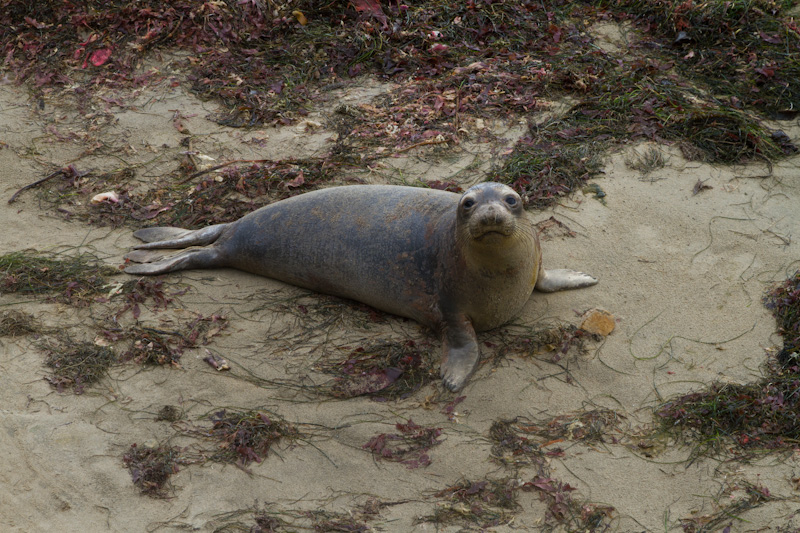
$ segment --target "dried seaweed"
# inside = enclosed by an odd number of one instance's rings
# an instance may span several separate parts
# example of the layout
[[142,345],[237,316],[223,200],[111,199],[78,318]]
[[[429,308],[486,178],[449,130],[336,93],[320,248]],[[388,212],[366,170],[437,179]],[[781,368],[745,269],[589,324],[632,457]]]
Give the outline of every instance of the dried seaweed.
[[519,506],[516,494],[520,487],[518,480],[514,478],[504,478],[493,480],[482,480],[474,481],[464,480],[435,493],[436,497],[444,499],[447,503],[437,506],[433,515],[421,518],[420,521],[431,522],[438,524],[458,524],[475,525],[481,528],[489,528],[511,523]]
[[778,333],[783,337],[783,346],[779,353],[776,357],[783,370],[800,375],[800,270],[791,276],[780,286],[769,292],[764,299],[765,306],[772,312],[776,319],[778,327]]
[[595,409],[589,411],[560,415],[552,419],[543,421],[534,421],[524,417],[519,417],[509,420],[495,421],[490,428],[489,437],[493,443],[492,458],[502,464],[511,465],[541,464],[544,457],[552,457],[564,455],[560,447],[548,448],[563,441],[578,441],[590,443],[616,442],[620,423],[624,417],[617,412],[606,409]]
[[677,3],[666,0],[615,0],[597,2],[602,6],[612,9],[622,17],[635,19],[664,54],[671,57],[682,75],[710,88],[713,94],[728,98],[733,107],[751,106],[777,117],[783,112],[793,110],[800,96],[800,32],[790,11],[796,2],[786,1],[752,0],[731,2],[718,1]]
[[594,337],[587,332],[571,324],[560,324],[555,326],[535,330],[526,328],[523,332],[512,331],[510,328],[498,330],[492,334],[486,345],[494,350],[498,357],[516,354],[526,356],[532,356],[552,351],[551,362],[558,362],[573,349],[579,353],[585,351],[585,341]]
[[[215,523],[221,524],[212,531],[216,533],[232,533],[236,532],[257,533],[268,533],[280,531],[303,531],[326,532],[330,531],[347,532],[364,532],[373,530],[369,523],[379,512],[381,508],[387,504],[374,498],[368,498],[365,503],[344,512],[334,512],[321,509],[313,511],[291,509],[287,510],[278,509],[272,504],[256,505],[252,509],[230,512],[216,518]],[[249,516],[256,523],[252,526],[240,520],[241,516]]]
[[428,454],[430,448],[441,443],[438,439],[442,433],[442,428],[419,426],[410,419],[405,423],[397,423],[396,428],[400,433],[381,433],[370,439],[362,448],[370,450],[375,459],[400,462],[410,469],[425,467],[431,464],[431,460]]
[[[716,512],[710,514],[681,519],[680,523],[684,533],[712,533],[718,531],[729,532],[735,520],[741,520],[739,515],[748,510],[756,508],[776,499],[767,488],[744,481],[724,487],[719,501],[715,502]],[[737,498],[735,492],[745,493]]]
[[180,366],[179,361],[185,350],[208,344],[212,339],[227,327],[227,319],[222,316],[216,314],[208,316],[198,315],[184,324],[180,328],[173,330],[160,329],[137,323],[131,326],[102,329],[99,336],[109,343],[125,342],[127,346],[121,353],[120,360],[133,362],[140,365],[165,365]]
[[139,488],[142,493],[155,498],[167,498],[172,489],[169,481],[171,476],[179,471],[178,466],[181,462],[180,457],[180,450],[175,447],[163,445],[155,447],[132,445],[123,456],[123,462],[130,472],[134,484]]
[[336,398],[350,398],[362,395],[369,395],[376,399],[397,399],[406,397],[438,378],[438,370],[433,367],[430,343],[409,340],[404,342],[378,342],[351,350],[345,359],[338,361],[329,361],[317,366],[319,370],[335,376],[332,381],[321,386],[320,390]]
[[38,331],[40,327],[34,317],[30,314],[22,311],[14,310],[0,311],[0,337],[5,336],[13,337],[26,335]]
[[165,405],[159,410],[155,419],[157,421],[175,422],[184,418],[185,417],[185,413],[177,407],[170,405]]
[[113,351],[107,347],[100,346],[87,342],[74,342],[70,338],[42,344],[41,349],[47,353],[45,365],[52,370],[45,379],[60,392],[70,388],[77,394],[83,393],[86,387],[100,380],[117,360]]
[[[61,216],[80,219],[94,225],[117,227],[125,225],[140,226],[144,223],[193,229],[217,223],[231,222],[256,209],[274,201],[312,190],[332,180],[338,159],[332,153],[319,158],[252,161],[248,164],[232,162],[218,166],[212,176],[207,176],[213,169],[198,171],[194,163],[187,159],[171,174],[145,187],[133,184],[134,172],[130,167],[111,173],[98,174],[93,171],[78,171],[73,165],[61,171],[62,178],[42,193],[43,199],[53,205]],[[97,194],[111,190],[115,192],[115,199],[94,202],[88,201]]]
[[87,306],[94,299],[107,290],[107,277],[120,273],[115,269],[101,265],[96,257],[86,253],[74,256],[57,255],[32,251],[14,252],[0,256],[0,292],[38,295],[43,294],[54,300],[77,306]]
[[218,450],[211,455],[211,460],[227,463],[238,463],[244,465],[254,462],[260,463],[265,459],[272,448],[281,441],[293,442],[302,436],[298,429],[277,415],[266,411],[234,411],[222,410],[214,413],[209,416],[212,425],[209,429],[194,431],[219,442]]
[[664,403],[656,411],[661,430],[675,434],[685,442],[696,443],[695,456],[707,453],[722,453],[733,445],[739,454],[754,450],[777,450],[795,448],[800,440],[800,368],[796,356],[800,343],[800,273],[796,273],[785,282],[768,293],[764,299],[765,304],[774,314],[778,323],[778,331],[784,338],[784,348],[766,364],[766,376],[752,383],[713,383],[704,390],[687,394]]

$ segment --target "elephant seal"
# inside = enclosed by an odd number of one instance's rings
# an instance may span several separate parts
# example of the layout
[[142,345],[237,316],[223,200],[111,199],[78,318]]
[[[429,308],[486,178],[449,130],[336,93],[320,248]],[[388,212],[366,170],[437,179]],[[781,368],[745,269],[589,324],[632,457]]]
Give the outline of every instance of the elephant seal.
[[[357,185],[328,188],[307,193],[267,205],[231,223],[214,225],[194,231],[168,227],[143,228],[133,235],[144,242],[125,257],[138,264],[128,264],[126,273],[152,275],[186,269],[231,267],[315,291],[360,301],[383,311],[410,318],[439,331],[443,345],[441,372],[444,386],[453,391],[462,389],[480,362],[476,331],[489,330],[507,322],[520,311],[535,289],[546,292],[590,286],[598,282],[594,277],[570,270],[543,270],[537,232],[525,215],[521,198],[509,186],[487,182],[474,186],[462,194],[405,186]],[[165,257],[154,249],[195,247]]]

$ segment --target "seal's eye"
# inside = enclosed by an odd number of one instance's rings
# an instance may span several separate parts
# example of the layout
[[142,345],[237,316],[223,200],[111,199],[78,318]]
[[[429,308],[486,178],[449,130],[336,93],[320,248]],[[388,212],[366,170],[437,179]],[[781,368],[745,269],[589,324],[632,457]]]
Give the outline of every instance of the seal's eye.
[[509,196],[505,198],[505,201],[508,205],[512,207],[516,206],[518,202],[515,196]]
[[472,208],[475,204],[475,200],[471,198],[467,198],[462,204],[463,208],[468,209]]

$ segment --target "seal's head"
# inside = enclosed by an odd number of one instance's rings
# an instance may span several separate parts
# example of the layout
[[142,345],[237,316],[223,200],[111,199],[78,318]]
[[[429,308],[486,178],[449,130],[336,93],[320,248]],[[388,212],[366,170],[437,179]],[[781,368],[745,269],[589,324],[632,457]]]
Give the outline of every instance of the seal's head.
[[516,235],[519,231],[520,219],[523,215],[523,203],[519,195],[511,188],[503,184],[492,182],[486,182],[474,186],[467,190],[461,197],[458,208],[458,219],[459,225],[466,230],[465,234],[475,242],[489,245],[494,244],[499,244]]

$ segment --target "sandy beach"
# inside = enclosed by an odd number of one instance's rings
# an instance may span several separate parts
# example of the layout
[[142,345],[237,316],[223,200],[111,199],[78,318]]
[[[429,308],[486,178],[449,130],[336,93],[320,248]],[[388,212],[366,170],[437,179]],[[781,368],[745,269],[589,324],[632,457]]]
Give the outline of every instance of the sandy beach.
[[[453,531],[487,529],[493,531],[688,531],[686,523],[728,531],[799,531],[798,450],[758,454],[743,462],[724,454],[700,454],[667,435],[653,436],[654,410],[668,400],[715,383],[746,383],[760,379],[768,353],[781,346],[774,319],[762,303],[764,293],[800,267],[798,156],[780,160],[769,173],[763,161],[727,166],[687,160],[676,145],[636,142],[609,150],[594,187],[565,196],[553,207],[527,213],[540,227],[545,268],[576,268],[601,280],[593,288],[548,294],[535,293],[513,325],[479,335],[485,361],[462,393],[452,394],[437,380],[440,339],[415,323],[231,269],[185,271],[159,278],[167,304],[144,298],[135,311],[113,285],[131,280],[123,272],[109,278],[107,292],[81,306],[24,293],[0,293],[0,310],[28,312],[38,324],[35,333],[1,337],[0,523],[5,531]],[[144,191],[177,170],[190,152],[196,164],[211,166],[235,160],[316,158],[330,150],[336,139],[336,107],[345,104],[364,113],[397,86],[372,80],[333,90],[299,122],[239,130],[209,120],[218,107],[170,81],[179,75],[168,60],[156,65],[163,81],[123,92],[101,92],[84,108],[57,96],[32,98],[24,85],[0,84],[0,228],[0,254],[32,250],[69,258],[85,252],[115,270],[136,241],[131,232],[149,221],[129,221],[117,227],[90,223],[91,179],[129,167],[134,174],[114,191]],[[492,120],[463,117],[460,143],[441,142],[399,152],[387,143],[384,157],[368,168],[348,169],[323,186],[374,183],[454,182],[464,188],[483,179],[527,130],[526,121],[562,113],[565,103],[543,101],[531,116]],[[185,347],[173,365],[116,364],[80,393],[51,386],[43,343],[68,338],[124,352],[127,345],[102,333],[138,325],[162,332],[180,331],[199,317],[205,320],[199,339]],[[325,388],[334,368],[360,348],[413,342],[433,380],[398,400],[379,395],[338,398]],[[214,460],[214,454],[232,449],[213,437],[213,420],[222,413],[257,412],[294,430],[250,463]],[[606,337],[588,337],[564,354],[515,346],[511,340],[558,326],[579,326],[584,311],[600,307],[614,316],[615,330]],[[143,494],[130,469],[131,450],[170,448],[177,459],[159,497]],[[537,453],[508,456],[495,435],[511,419],[521,428],[551,428],[553,437],[526,436]],[[394,461],[375,456],[376,442],[415,434],[426,444]],[[93,173],[67,187],[64,175],[21,193],[12,205],[6,201],[21,188],[70,165]],[[645,174],[630,162],[655,151],[664,165]],[[775,124],[797,144],[800,132],[796,122]],[[204,360],[211,354],[226,360],[230,370],[217,371]],[[165,405],[177,413],[173,421],[162,417]],[[201,178],[228,179],[222,170]]]

